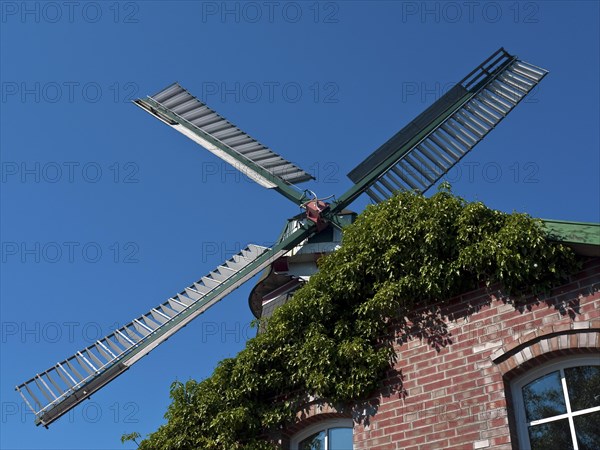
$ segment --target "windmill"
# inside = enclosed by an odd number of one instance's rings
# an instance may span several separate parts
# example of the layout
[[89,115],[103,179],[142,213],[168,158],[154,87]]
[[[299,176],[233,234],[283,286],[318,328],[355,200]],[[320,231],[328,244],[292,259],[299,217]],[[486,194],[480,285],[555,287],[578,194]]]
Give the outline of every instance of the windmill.
[[[547,71],[523,61],[501,48],[480,64],[464,78],[379,148],[347,175],[355,183],[346,193],[328,203],[308,191],[299,190],[296,184],[310,180],[312,176],[274,152],[225,119],[176,83],[152,96],[136,100],[135,104],[233,166],[265,188],[275,190],[305,210],[302,215],[288,221],[283,233],[272,248],[251,244],[206,275],[154,308],[94,343],[16,387],[28,407],[34,412],[36,425],[48,426],[64,414],[130,368],[133,364],[220,300],[264,269],[285,263],[285,255],[296,252],[325,230],[338,229],[348,222],[347,206],[365,192],[374,202],[381,202],[400,190],[426,191],[438,181],[500,122],[536,85],[546,75]],[[281,293],[294,287],[280,282],[278,288]]]

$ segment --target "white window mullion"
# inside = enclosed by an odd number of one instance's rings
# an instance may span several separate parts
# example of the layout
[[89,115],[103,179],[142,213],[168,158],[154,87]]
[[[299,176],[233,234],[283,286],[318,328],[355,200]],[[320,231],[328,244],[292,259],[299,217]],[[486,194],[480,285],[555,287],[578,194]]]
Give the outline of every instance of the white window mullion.
[[572,442],[574,450],[578,450],[577,438],[576,437],[573,417],[567,388],[566,379],[564,371],[564,368],[560,368],[560,375],[563,392],[568,417],[568,421],[571,434]]

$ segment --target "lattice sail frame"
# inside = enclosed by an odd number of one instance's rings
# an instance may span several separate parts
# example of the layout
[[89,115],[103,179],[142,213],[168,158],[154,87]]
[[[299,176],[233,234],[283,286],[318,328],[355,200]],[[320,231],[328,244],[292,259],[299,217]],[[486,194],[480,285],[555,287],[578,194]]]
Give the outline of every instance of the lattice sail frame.
[[424,193],[439,180],[512,111],[517,104],[545,77],[548,71],[518,59],[501,48],[487,59],[462,80],[347,175],[377,203],[391,197],[397,190],[413,190]]

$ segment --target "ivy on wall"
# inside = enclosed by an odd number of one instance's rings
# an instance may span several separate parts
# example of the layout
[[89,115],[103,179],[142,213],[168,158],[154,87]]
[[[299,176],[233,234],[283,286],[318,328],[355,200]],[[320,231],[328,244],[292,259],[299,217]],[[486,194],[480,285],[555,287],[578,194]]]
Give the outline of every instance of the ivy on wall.
[[[245,349],[235,357],[223,360],[210,377],[200,382],[172,383],[170,393],[172,401],[165,415],[167,422],[140,442],[141,450],[206,449],[236,449],[259,450],[276,448],[260,436],[293,421],[298,410],[314,397],[339,405],[353,405],[380,387],[380,382],[395,357],[392,340],[381,340],[389,326],[389,318],[406,316],[412,308],[439,302],[476,287],[481,283],[499,283],[516,302],[521,295],[541,293],[567,277],[577,266],[571,249],[548,238],[539,221],[524,214],[508,214],[488,208],[480,202],[469,202],[452,194],[448,185],[443,185],[431,198],[409,192],[400,193],[384,203],[370,206],[345,230],[341,249],[320,260],[320,271],[295,293],[293,300],[277,309],[268,322],[265,332],[248,341]],[[133,433],[122,437],[123,442],[139,436]]]

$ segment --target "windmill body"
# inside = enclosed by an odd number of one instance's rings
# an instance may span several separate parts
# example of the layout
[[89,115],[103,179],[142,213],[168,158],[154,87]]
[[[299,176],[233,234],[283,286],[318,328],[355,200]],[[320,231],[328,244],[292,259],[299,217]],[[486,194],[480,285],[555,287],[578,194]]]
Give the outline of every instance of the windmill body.
[[322,255],[334,251],[341,242],[341,229],[354,220],[355,214],[345,209],[364,192],[376,203],[385,200],[400,190],[426,191],[439,180],[498,124],[546,75],[547,71],[520,60],[501,48],[479,65],[462,80],[349,173],[349,177],[355,184],[345,193],[331,200],[320,198],[310,191],[300,189],[295,185],[313,179],[310,175],[228,121],[176,83],[149,97],[135,101],[136,105],[230,164],[265,188],[276,191],[305,210],[303,214],[288,220],[280,237],[272,248],[252,244],[162,303],[105,337],[17,386],[17,390],[34,414],[36,424],[47,426],[128,369],[136,362],[223,298],[260,272],[265,271],[250,295],[250,306],[256,317],[267,317],[317,270],[316,260]]

